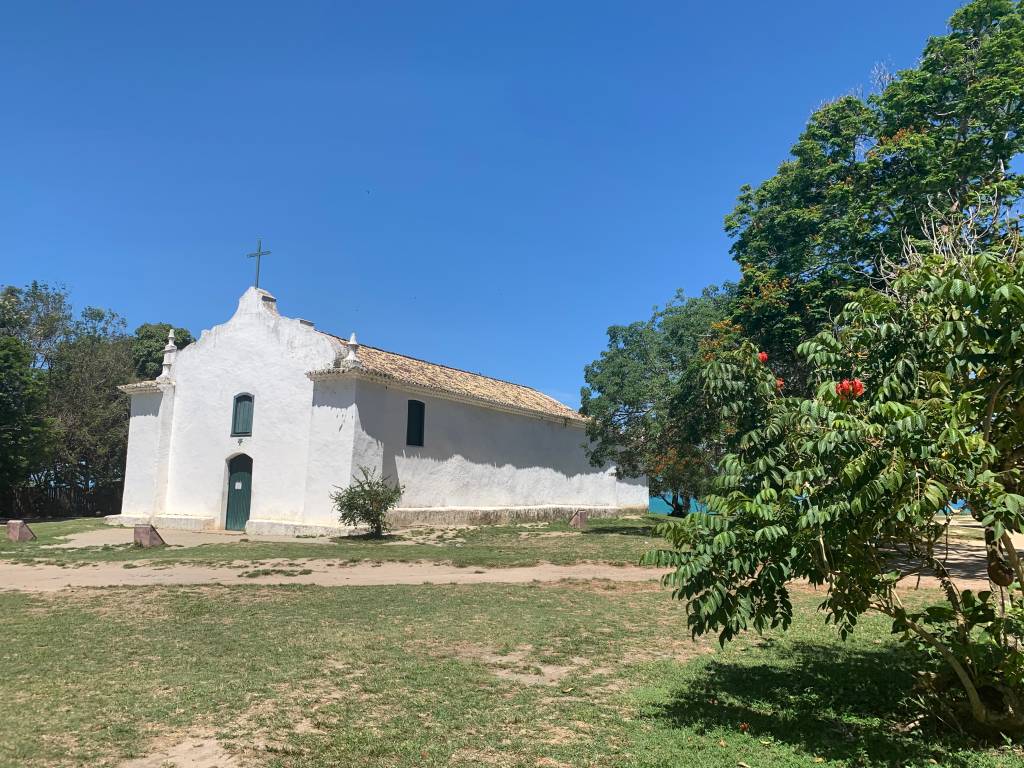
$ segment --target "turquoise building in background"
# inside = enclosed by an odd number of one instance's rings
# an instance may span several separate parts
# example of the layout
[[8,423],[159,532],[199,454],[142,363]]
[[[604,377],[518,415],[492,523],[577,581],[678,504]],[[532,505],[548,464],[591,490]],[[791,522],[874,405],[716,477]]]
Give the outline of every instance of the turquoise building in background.
[[[649,502],[649,512],[656,514],[670,514],[672,510],[671,505],[660,497],[650,497]],[[706,511],[706,507],[698,502],[691,498],[690,509],[691,512],[698,511]]]

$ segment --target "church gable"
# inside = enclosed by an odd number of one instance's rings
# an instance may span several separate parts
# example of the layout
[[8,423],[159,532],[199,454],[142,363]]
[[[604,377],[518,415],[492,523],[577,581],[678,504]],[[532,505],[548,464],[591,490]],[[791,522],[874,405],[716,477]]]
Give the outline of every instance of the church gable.
[[334,359],[341,346],[316,330],[309,321],[285,317],[279,313],[275,297],[265,290],[250,287],[241,297],[234,315],[226,322],[203,331],[197,341],[180,352],[176,367],[180,373],[186,373],[197,367],[219,366],[229,359],[258,370],[263,359],[272,368],[279,369],[285,360],[291,360],[295,369],[304,371]]

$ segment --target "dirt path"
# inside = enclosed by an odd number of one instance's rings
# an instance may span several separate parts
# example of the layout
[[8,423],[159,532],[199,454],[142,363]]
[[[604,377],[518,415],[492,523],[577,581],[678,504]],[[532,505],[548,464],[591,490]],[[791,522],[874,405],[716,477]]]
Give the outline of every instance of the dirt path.
[[[331,545],[335,542],[329,537],[307,538],[299,539],[287,536],[246,534],[242,532],[224,531],[195,531],[168,529],[160,529],[159,534],[169,546],[189,548],[209,544],[232,544],[244,541],[254,542],[299,543],[310,545]],[[131,544],[133,540],[133,531],[129,528],[117,526],[108,526],[103,528],[72,534],[64,537],[60,543],[45,545],[42,549],[76,549],[80,548],[124,545]]]
[[[37,592],[55,591],[70,587],[220,584],[309,584],[325,586],[359,586],[431,584],[522,583],[602,579],[623,582],[654,581],[663,572],[657,569],[601,564],[556,565],[546,564],[526,567],[498,568],[457,567],[443,563],[418,562],[414,563],[396,562],[347,564],[342,561],[316,560],[266,561],[257,567],[250,563],[234,563],[232,568],[182,564],[156,567],[149,565],[127,568],[121,563],[100,563],[74,568],[45,565],[22,565],[0,562],[0,589]],[[249,577],[242,574],[255,573],[260,574]]]
[[[352,563],[342,560],[316,559],[276,559],[257,563],[240,560],[216,566],[184,563],[164,564],[141,561],[92,563],[76,567],[62,567],[54,565],[26,565],[0,561],[0,590],[42,592],[74,587],[222,584],[308,584],[326,586],[356,586],[445,584],[558,582],[564,580],[607,580],[621,582],[655,581],[664,571],[658,569],[595,563],[568,565],[539,564],[527,567],[456,567],[448,563],[423,561],[414,563],[394,561]],[[943,552],[946,564],[961,588],[989,589],[981,539],[952,540],[948,552]],[[918,583],[914,578],[902,582],[903,589],[938,587],[934,578],[925,577]],[[207,542],[187,542],[183,547]],[[89,534],[108,535],[106,530]],[[87,545],[97,544],[91,537]]]

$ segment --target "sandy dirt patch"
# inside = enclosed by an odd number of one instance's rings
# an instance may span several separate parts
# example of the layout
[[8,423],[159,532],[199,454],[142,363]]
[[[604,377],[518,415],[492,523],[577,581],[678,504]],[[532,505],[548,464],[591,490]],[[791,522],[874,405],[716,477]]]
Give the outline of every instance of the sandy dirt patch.
[[102,563],[71,569],[50,565],[22,565],[0,562],[0,590],[44,592],[73,587],[222,584],[308,584],[326,586],[353,586],[498,583],[516,584],[601,579],[623,582],[656,580],[664,571],[658,569],[600,564],[557,565],[547,564],[525,567],[501,568],[459,568],[446,563],[362,562],[354,564],[329,560],[283,560],[261,562],[261,575],[242,578],[237,568],[253,564],[239,562],[232,568],[184,564],[157,567],[143,564],[127,569],[121,563]]
[[217,739],[209,735],[203,734],[162,746],[155,746],[148,756],[120,763],[118,768],[182,768],[240,768],[241,763],[221,746]]
[[[952,520],[950,527],[951,534],[955,536],[960,535],[970,536],[970,540],[972,540],[979,544],[983,541],[984,533],[984,526],[970,517],[963,516]],[[1011,533],[1011,539],[1015,547],[1019,552],[1024,549],[1024,533]]]
[[589,660],[581,657],[572,657],[570,665],[562,665],[546,664],[533,660],[533,648],[529,646],[520,646],[512,650],[500,653],[493,650],[470,645],[464,645],[455,649],[455,655],[459,658],[483,663],[491,673],[500,678],[530,685],[541,685],[550,686],[556,684],[572,671],[589,665]]
[[388,541],[384,542],[384,546],[398,546],[414,544],[419,544],[443,547],[444,546],[460,546],[465,543],[464,533],[477,526],[463,526],[442,528],[420,527],[393,530]]

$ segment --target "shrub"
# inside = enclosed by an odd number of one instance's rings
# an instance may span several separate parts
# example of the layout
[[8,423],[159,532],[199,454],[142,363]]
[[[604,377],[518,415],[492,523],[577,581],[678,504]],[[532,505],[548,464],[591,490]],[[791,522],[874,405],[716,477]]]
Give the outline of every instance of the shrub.
[[367,525],[371,536],[380,538],[389,528],[386,519],[387,512],[398,504],[404,490],[404,486],[392,484],[389,478],[378,476],[375,470],[367,467],[359,467],[360,477],[354,477],[347,487],[341,488],[331,494],[332,501],[342,523],[349,526]]
[[[826,588],[821,608],[844,637],[866,611],[878,611],[893,618],[893,631],[924,655],[923,686],[946,721],[1018,736],[1024,733],[1024,569],[1010,533],[1024,530],[1024,260],[1016,222],[1000,222],[992,212],[927,226],[928,238],[909,245],[900,263],[891,267],[881,290],[863,290],[842,312],[834,328],[799,346],[818,389],[812,397],[786,397],[777,389],[775,376],[749,343],[721,356],[709,366],[706,384],[735,430],[731,453],[724,460],[716,494],[706,497],[707,511],[660,526],[674,548],[649,555],[648,561],[675,568],[666,580],[687,603],[688,624],[694,635],[716,630],[723,643],[748,628],[788,627],[793,614],[786,583],[801,578]],[[961,499],[984,529],[986,543],[975,555],[994,588],[977,592],[961,590],[945,566],[950,503]],[[941,583],[947,602],[923,611],[909,607],[899,594],[922,573]]]

